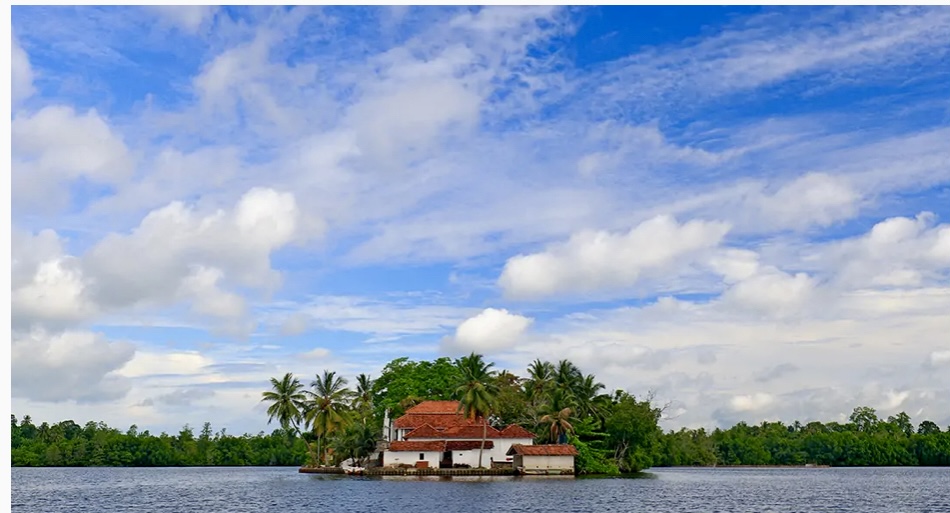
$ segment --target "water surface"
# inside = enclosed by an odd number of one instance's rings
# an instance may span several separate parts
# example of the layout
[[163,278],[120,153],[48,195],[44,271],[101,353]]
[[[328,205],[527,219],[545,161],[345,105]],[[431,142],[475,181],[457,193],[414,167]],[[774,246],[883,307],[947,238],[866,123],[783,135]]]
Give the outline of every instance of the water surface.
[[759,513],[777,512],[950,513],[950,468],[742,469],[653,469],[635,478],[465,477],[444,478],[389,477],[375,478],[298,474],[295,468],[16,468],[12,469],[12,511],[21,513],[84,512],[199,512],[206,513],[277,512],[281,513],[320,512],[512,511],[517,512],[714,512]]

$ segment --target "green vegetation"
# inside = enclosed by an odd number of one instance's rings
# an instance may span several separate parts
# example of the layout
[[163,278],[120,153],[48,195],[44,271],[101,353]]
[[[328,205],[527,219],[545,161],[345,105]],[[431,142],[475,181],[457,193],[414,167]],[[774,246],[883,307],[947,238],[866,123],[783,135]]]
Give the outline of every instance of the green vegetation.
[[903,412],[883,420],[879,419],[874,409],[867,407],[856,407],[850,417],[848,423],[795,422],[787,425],[780,422],[764,422],[756,427],[741,423],[727,430],[717,430],[707,434],[704,429],[672,432],[664,436],[656,464],[667,466],[692,465],[796,465],[811,464],[837,466],[950,466],[950,426],[943,433],[933,421],[925,420],[915,430],[909,416]]
[[907,465],[950,465],[950,427],[945,430],[926,419],[915,428],[906,412],[881,420],[871,407],[856,407],[847,423],[796,423],[765,422],[755,427],[742,423],[725,430],[682,430],[663,433],[658,426],[661,411],[648,396],[639,399],[621,390],[608,395],[593,375],[585,375],[568,359],[554,363],[536,360],[528,368],[526,377],[491,370],[494,365],[475,353],[455,360],[447,358],[417,362],[402,358],[389,362],[375,381],[364,375],[358,376],[352,391],[346,380],[329,370],[317,375],[308,388],[290,373],[270,381],[271,388],[261,394],[267,406],[268,422],[280,425],[270,434],[231,436],[223,430],[214,434],[208,422],[197,437],[187,425],[177,435],[140,433],[134,425],[126,433],[92,421],[81,427],[72,421],[34,426],[28,415],[19,422],[12,416],[12,465],[17,466],[156,466],[333,464],[351,458],[362,466],[373,453],[380,436],[384,413],[388,408],[393,419],[422,400],[460,400],[462,413],[473,418],[487,418],[496,428],[516,423],[536,433],[538,443],[571,443],[578,449],[577,472],[583,474],[615,474],[638,471],[653,466],[774,465],[888,466]]

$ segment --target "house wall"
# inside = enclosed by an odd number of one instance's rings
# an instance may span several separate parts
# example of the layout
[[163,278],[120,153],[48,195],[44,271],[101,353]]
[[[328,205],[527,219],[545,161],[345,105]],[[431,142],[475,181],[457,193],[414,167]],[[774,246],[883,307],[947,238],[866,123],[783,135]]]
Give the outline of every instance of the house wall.
[[[483,453],[482,464],[486,468],[490,467],[492,461],[499,462],[512,461],[511,457],[506,454],[513,444],[533,445],[533,439],[520,439],[500,438],[490,440],[495,446],[491,449],[486,448]],[[478,466],[478,455],[479,451],[477,448],[472,450],[458,451],[453,451],[453,464],[462,463],[470,465],[474,468]],[[480,439],[450,439],[454,441],[457,440],[480,442]]]
[[533,439],[529,438],[522,439],[514,438],[502,438],[498,439],[493,439],[494,447],[491,451],[491,455],[486,449],[486,461],[485,466],[488,466],[489,457],[494,458],[494,461],[500,462],[509,461],[513,461],[512,456],[507,456],[507,453],[512,445],[516,444],[529,445],[533,445]]
[[[420,452],[400,451],[385,451],[384,454],[383,466],[402,464],[408,464],[414,466],[419,459]],[[424,456],[423,460],[428,462],[430,468],[438,468],[442,453],[433,451],[427,451],[420,453]]]
[[519,466],[523,466],[526,469],[574,469],[574,456],[523,456],[523,457],[523,463]]

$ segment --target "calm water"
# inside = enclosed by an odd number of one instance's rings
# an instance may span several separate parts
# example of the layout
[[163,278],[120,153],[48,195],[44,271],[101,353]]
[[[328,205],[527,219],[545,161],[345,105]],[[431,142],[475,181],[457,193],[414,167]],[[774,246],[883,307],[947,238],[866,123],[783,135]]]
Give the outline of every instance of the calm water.
[[363,512],[442,511],[591,512],[733,512],[742,513],[789,512],[950,512],[950,468],[820,469],[654,469],[638,478],[609,479],[537,478],[355,478],[298,474],[295,468],[275,468],[43,469],[13,468],[12,473],[12,512],[56,512],[230,512]]

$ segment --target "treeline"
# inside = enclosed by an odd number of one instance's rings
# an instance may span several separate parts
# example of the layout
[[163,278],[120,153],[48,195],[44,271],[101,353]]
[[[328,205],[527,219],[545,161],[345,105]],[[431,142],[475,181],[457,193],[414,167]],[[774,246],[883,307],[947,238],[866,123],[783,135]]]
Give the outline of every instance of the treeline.
[[725,430],[683,430],[665,433],[657,426],[662,412],[649,395],[639,398],[621,390],[605,394],[604,385],[569,361],[548,362],[535,359],[522,377],[507,371],[497,371],[481,355],[473,354],[457,359],[441,358],[431,361],[392,360],[377,379],[360,374],[351,389],[347,380],[326,369],[307,385],[290,373],[273,379],[261,398],[267,405],[268,423],[275,422],[281,427],[268,434],[233,436],[222,430],[215,434],[207,422],[197,436],[187,425],[176,435],[153,435],[134,426],[124,433],[92,421],[81,427],[72,421],[34,426],[28,417],[12,420],[12,465],[17,466],[144,466],[337,464],[350,457],[362,466],[374,452],[381,437],[385,412],[394,420],[408,408],[425,400],[460,400],[463,414],[488,421],[497,428],[516,423],[535,433],[537,443],[571,443],[577,447],[576,472],[583,474],[614,474],[638,471],[653,466],[767,465],[893,466],[908,465],[950,465],[950,428],[943,432],[935,423],[925,420],[915,427],[905,412],[882,421],[870,407],[856,407],[847,423],[796,423],[765,422],[755,427],[742,423]]
[[177,435],[160,434],[155,435],[146,430],[140,432],[134,425],[124,432],[110,427],[104,423],[91,421],[82,426],[70,420],[50,425],[45,422],[36,427],[28,415],[18,422],[16,416],[11,415],[11,462],[13,466],[71,466],[75,467],[96,466],[245,466],[300,465],[307,460],[306,442],[282,430],[267,434],[235,436],[226,434],[226,429],[213,433],[210,423],[205,423],[197,436],[187,424]]
[[944,432],[933,421],[925,420],[915,427],[908,415],[902,412],[885,420],[879,419],[874,408],[858,407],[853,410],[847,423],[830,422],[826,423],[817,422],[784,424],[780,422],[764,422],[759,425],[738,424],[726,430],[717,429],[708,434],[704,429],[671,432],[663,435],[655,463],[659,466],[710,465],[802,465],[809,464],[837,466],[950,466],[950,426]]

